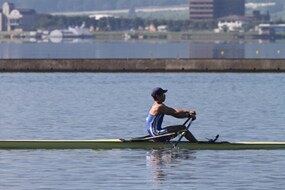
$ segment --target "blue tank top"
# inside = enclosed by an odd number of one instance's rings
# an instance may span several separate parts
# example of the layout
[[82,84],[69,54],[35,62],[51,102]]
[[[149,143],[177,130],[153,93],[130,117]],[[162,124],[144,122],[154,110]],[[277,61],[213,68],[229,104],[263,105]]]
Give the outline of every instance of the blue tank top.
[[154,115],[148,114],[147,118],[146,119],[146,127],[148,131],[151,136],[155,136],[165,134],[167,133],[167,130],[162,128],[162,124],[164,116],[164,114]]

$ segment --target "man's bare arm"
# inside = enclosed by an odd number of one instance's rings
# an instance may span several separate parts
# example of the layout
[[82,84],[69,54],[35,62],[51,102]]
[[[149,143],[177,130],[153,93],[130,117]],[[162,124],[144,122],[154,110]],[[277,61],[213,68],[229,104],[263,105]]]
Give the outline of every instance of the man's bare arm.
[[159,108],[159,112],[167,115],[170,115],[177,118],[186,118],[190,116],[188,115],[195,115],[195,112],[190,110],[186,110],[176,109],[163,105]]

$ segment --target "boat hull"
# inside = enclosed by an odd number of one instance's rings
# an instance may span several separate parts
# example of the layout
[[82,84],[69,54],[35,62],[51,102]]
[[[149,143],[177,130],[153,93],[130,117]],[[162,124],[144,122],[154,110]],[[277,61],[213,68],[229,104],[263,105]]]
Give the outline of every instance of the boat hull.
[[[175,141],[169,142],[152,142],[148,141],[142,142],[136,142],[128,141],[120,139],[112,139],[108,140],[0,140],[0,149],[5,149],[9,150],[16,149],[98,149],[160,149],[169,149],[173,148]],[[285,142],[236,142],[238,143],[221,142],[209,143],[207,142],[191,143],[183,141],[176,146],[180,149],[199,150],[235,150],[258,149],[285,149]]]

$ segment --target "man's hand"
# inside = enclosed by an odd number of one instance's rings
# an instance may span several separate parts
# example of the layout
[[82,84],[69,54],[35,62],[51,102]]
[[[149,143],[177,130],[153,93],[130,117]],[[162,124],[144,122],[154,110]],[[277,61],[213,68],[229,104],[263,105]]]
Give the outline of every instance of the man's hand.
[[196,119],[196,112],[191,110],[189,110],[189,115],[191,116],[193,121]]

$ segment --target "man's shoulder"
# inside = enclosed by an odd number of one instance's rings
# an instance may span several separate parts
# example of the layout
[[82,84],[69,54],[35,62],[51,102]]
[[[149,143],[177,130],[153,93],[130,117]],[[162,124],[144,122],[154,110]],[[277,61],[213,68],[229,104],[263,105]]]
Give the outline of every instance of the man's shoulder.
[[162,103],[160,104],[156,104],[156,106],[159,110],[160,109],[168,107],[164,104]]
[[160,112],[164,114],[165,114],[170,110],[168,109],[172,109],[164,104],[160,104],[159,107],[157,107]]
[[155,114],[159,113],[157,114],[163,113],[166,107],[164,104],[160,104],[156,103],[152,106],[151,111],[153,113],[157,113]]

